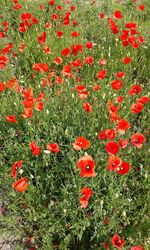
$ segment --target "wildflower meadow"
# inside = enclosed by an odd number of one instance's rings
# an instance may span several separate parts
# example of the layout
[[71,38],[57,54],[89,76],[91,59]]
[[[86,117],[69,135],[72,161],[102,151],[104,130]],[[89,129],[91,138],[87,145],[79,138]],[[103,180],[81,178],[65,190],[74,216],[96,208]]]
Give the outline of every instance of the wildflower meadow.
[[[0,250],[115,250],[150,250],[150,192],[149,178],[150,156],[149,138],[150,134],[149,124],[150,98],[150,0],[0,0],[0,174],[0,234]],[[4,237],[3,243],[1,237]]]

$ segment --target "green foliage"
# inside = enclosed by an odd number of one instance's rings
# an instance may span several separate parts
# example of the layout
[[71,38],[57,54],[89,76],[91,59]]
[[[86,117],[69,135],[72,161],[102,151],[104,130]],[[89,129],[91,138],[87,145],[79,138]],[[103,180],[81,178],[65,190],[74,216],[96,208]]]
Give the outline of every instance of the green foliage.
[[[1,122],[0,127],[0,151],[2,206],[4,210],[2,217],[2,231],[10,231],[21,239],[25,239],[30,236],[34,238],[33,242],[20,243],[15,249],[25,249],[35,245],[37,249],[46,250],[104,249],[103,242],[109,242],[110,249],[114,249],[111,243],[111,239],[114,234],[118,234],[127,241],[123,249],[128,249],[133,245],[142,245],[148,250],[149,224],[148,220],[149,202],[149,178],[148,123],[149,103],[145,105],[143,111],[135,115],[129,109],[136,99],[149,94],[149,73],[150,55],[148,27],[150,23],[149,16],[149,2],[145,1],[146,8],[144,12],[135,12],[135,5],[132,1],[128,1],[124,4],[119,4],[114,1],[99,1],[95,4],[91,5],[84,2],[75,1],[77,10],[71,13],[71,21],[76,18],[80,24],[75,28],[71,25],[60,27],[64,34],[62,38],[56,38],[57,24],[50,19],[54,9],[48,5],[48,1],[41,0],[45,10],[40,10],[39,5],[33,1],[18,1],[23,5],[23,10],[12,10],[12,1],[4,0],[2,4],[1,11],[3,16],[2,21],[7,21],[10,27],[7,32],[7,37],[0,42],[0,50],[9,42],[14,44],[13,52],[17,54],[15,59],[11,53],[8,55],[10,62],[5,69],[0,71],[0,80],[6,85],[10,79],[16,78],[22,88],[31,88],[36,99],[42,91],[45,95],[44,110],[39,112],[34,110],[31,118],[25,119],[19,115],[23,112],[23,95],[13,89],[5,89],[0,95],[1,108],[0,113]],[[132,134],[138,132],[144,134],[146,140],[141,150],[131,145],[121,150],[119,156],[125,161],[130,163],[131,169],[127,175],[120,175],[106,170],[108,154],[105,150],[106,141],[99,141],[97,134],[104,129],[114,128],[109,118],[107,103],[109,99],[115,104],[115,98],[124,95],[124,103],[119,105],[119,116],[130,122],[131,128],[123,135],[118,135],[117,142],[121,138],[130,140]],[[116,35],[112,35],[106,19],[99,19],[99,12],[105,12],[106,17],[110,17],[116,9],[122,11],[124,18],[118,22],[119,28],[125,28],[125,23],[133,21],[137,23],[139,32],[145,38],[145,42],[136,50],[130,46],[124,47]],[[83,53],[79,53],[78,58],[84,62],[84,57],[93,55],[94,65],[84,65],[79,72],[74,71],[74,78],[68,78],[62,75],[62,65],[55,65],[54,58],[61,55],[62,48],[69,48],[73,43],[85,45],[86,41],[92,41],[94,45],[92,51],[84,49]],[[78,159],[84,155],[84,150],[74,151],[72,144],[78,136],[85,136],[91,143],[91,147],[87,149],[86,153],[92,156],[96,163],[97,176],[89,179],[80,177],[76,164]],[[33,71],[32,64],[42,62],[49,64],[50,70],[55,69],[56,76],[62,76],[65,84],[55,84],[54,79],[50,79],[52,86],[43,87],[41,83],[47,74]],[[22,159],[24,162],[21,171],[18,171],[17,180],[24,176],[29,180],[28,189],[22,193],[16,192],[12,187],[11,167],[13,163]],[[39,24],[31,27],[27,32],[23,33],[18,31],[19,20],[20,14],[29,12],[39,20]],[[79,97],[75,89],[76,85],[85,85],[89,91],[88,102],[93,104],[93,112],[87,114],[83,108],[83,101]],[[48,29],[46,45],[52,49],[52,54],[43,54],[43,47],[37,41],[38,37],[45,29],[45,22],[54,23],[52,29]],[[117,92],[111,88],[110,83],[114,78],[114,72],[125,71],[124,87]],[[82,208],[79,201],[81,196],[81,189],[87,186],[94,191],[87,208]],[[98,62],[101,59],[106,59],[107,78],[102,80],[98,81],[97,74],[101,68]],[[48,154],[44,153],[47,143],[59,143],[61,152]],[[142,92],[132,97],[127,94],[132,85],[138,83],[142,84]],[[35,157],[28,146],[33,140],[42,148],[42,153]],[[77,58],[73,54],[68,57],[63,57],[63,65],[67,65]],[[7,115],[13,115],[17,117],[18,124],[6,122]],[[124,65],[120,60],[128,55],[133,59],[130,65]],[[58,1],[57,5],[61,4],[63,8],[62,17],[68,9],[64,1]],[[26,43],[26,49],[20,54],[18,48],[22,43]],[[75,30],[81,34],[78,38],[71,37],[70,33]],[[100,84],[100,91],[92,91],[95,84]],[[108,226],[103,223],[106,217],[110,218]],[[75,78],[80,76],[81,82],[77,83]],[[63,91],[59,96],[58,91]]]

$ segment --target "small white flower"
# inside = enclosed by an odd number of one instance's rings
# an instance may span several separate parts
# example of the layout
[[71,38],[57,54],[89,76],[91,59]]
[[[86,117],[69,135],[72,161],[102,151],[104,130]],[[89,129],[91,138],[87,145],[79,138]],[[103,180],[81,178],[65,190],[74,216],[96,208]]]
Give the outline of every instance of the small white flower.
[[23,174],[24,170],[23,172],[23,169],[20,169],[19,172],[21,174]]
[[50,154],[51,152],[48,150],[44,150],[45,155],[46,154]]
[[100,205],[103,206],[104,202],[103,200],[100,200]]
[[122,215],[124,216],[122,217],[126,217],[126,211],[123,211]]
[[116,196],[117,199],[119,196],[119,194],[117,192],[115,196]]

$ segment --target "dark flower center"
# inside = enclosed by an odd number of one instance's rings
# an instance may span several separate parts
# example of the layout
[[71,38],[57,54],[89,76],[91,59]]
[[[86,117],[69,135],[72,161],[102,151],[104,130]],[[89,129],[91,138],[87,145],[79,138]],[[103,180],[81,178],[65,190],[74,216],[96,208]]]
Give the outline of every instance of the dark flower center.
[[90,166],[88,164],[86,167],[86,170],[90,170]]
[[116,245],[119,245],[117,246],[121,245],[121,240],[119,239],[116,240]]

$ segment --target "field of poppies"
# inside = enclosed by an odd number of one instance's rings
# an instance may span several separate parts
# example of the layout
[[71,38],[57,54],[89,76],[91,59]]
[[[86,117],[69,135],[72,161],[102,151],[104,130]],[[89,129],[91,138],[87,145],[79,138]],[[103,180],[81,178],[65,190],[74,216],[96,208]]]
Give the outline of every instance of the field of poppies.
[[11,0],[3,0],[0,5],[0,145],[0,165],[1,171],[0,192],[1,198],[0,203],[1,233],[6,235],[10,232],[14,239],[12,250],[91,250],[115,249],[126,250],[148,250],[150,246],[149,231],[150,227],[149,218],[150,205],[149,194],[149,134],[150,82],[150,42],[150,0],[88,0],[43,0],[39,1]]

